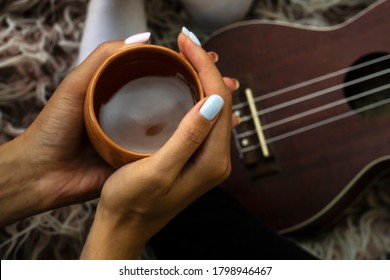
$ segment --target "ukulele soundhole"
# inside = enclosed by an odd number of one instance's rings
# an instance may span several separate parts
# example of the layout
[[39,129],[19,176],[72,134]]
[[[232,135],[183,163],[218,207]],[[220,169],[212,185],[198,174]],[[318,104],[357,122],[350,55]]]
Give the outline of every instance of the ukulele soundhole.
[[345,96],[351,108],[366,117],[375,119],[376,118],[390,117],[390,55],[385,53],[375,53],[366,56],[358,60],[351,66],[351,70],[347,72],[345,79],[345,84],[348,85],[344,87]]

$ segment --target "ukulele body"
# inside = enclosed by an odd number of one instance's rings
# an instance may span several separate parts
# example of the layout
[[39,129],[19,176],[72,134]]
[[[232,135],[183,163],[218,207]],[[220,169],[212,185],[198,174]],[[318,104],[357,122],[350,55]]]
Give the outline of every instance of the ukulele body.
[[[378,87],[390,83],[390,73],[367,79],[371,75],[390,68],[390,59],[351,71],[339,71],[382,57],[390,52],[390,1],[380,1],[356,17],[341,25],[326,29],[291,26],[258,20],[232,25],[213,34],[204,45],[205,49],[219,53],[220,59],[217,65],[224,76],[239,78],[241,87],[234,95],[235,110],[243,116],[251,116],[243,90],[250,88],[255,99],[263,134],[267,142],[270,156],[265,156],[259,142],[251,119],[240,124],[232,137],[232,174],[221,186],[264,223],[270,227],[282,233],[307,233],[325,226],[356,198],[373,178],[390,167],[390,119],[389,108],[390,90],[377,91]],[[341,73],[316,82],[312,81],[330,73]],[[378,101],[387,103],[375,107]],[[366,92],[375,92],[361,98]],[[367,110],[371,105],[375,109]]]

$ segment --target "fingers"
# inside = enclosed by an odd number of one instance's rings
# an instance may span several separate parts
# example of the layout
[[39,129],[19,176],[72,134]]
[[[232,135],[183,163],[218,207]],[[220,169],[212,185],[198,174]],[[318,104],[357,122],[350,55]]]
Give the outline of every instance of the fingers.
[[231,92],[233,92],[238,89],[240,85],[238,80],[233,78],[224,77],[223,79],[226,86],[229,90]]
[[[232,93],[238,89],[240,85],[238,80],[234,78],[224,77],[223,78],[224,82],[229,91]],[[218,62],[219,58],[218,54],[216,52],[210,51],[209,50],[208,55],[213,62],[214,60],[214,63]],[[237,116],[233,114],[232,117],[232,128],[235,128],[240,122],[240,118]]]
[[210,57],[206,51],[194,42],[192,38],[181,33],[178,38],[178,45],[181,52],[193,66],[197,71],[205,92],[207,96],[216,93],[220,94],[226,101],[224,102],[229,101],[230,97],[227,89],[223,82],[222,78],[214,62]]
[[[233,92],[238,89],[240,85],[238,80],[234,78],[224,77],[223,78],[226,86],[230,92]],[[209,57],[215,64],[219,59],[218,53],[211,51],[207,53]]]
[[119,50],[125,48],[129,45],[140,43],[147,43],[151,35],[150,32],[144,32],[129,37],[123,41],[112,41],[103,43],[96,48],[83,62],[68,75],[64,81],[60,86],[62,90],[66,90],[70,94],[74,96],[84,96],[89,83],[94,73],[99,66],[109,57]]
[[215,62],[213,63],[217,63],[219,59],[219,56],[216,52],[210,51],[209,50],[208,54],[211,60]]
[[173,135],[161,149],[153,155],[160,169],[167,170],[171,178],[175,179],[186,163],[203,142],[206,138],[215,122],[224,104],[224,100],[218,95],[212,95],[205,99],[204,99],[194,106],[186,115],[181,122]]
[[[189,36],[194,33],[185,33],[185,29],[178,37],[178,45],[181,52],[193,66],[197,72],[202,84],[206,96],[217,94],[221,96],[225,101],[225,105],[221,112],[221,114],[211,133],[211,137],[214,141],[208,141],[206,148],[214,154],[220,153],[223,154],[227,154],[230,149],[230,139],[232,115],[232,111],[231,106],[232,102],[232,98],[230,89],[234,88],[233,81],[229,81],[228,79],[223,79],[213,60],[212,60],[204,49],[198,45],[196,40],[193,40],[194,35]],[[228,86],[224,85],[227,81]]]
[[97,68],[110,56],[120,49],[124,45],[123,41],[113,41],[111,42],[106,42],[98,46],[86,59],[65,78],[58,88],[59,90],[63,90],[72,96],[76,97],[85,95],[89,82]]
[[[223,79],[225,83],[225,84],[230,91],[230,92],[234,93],[234,91],[238,89],[240,85],[238,80],[233,78],[224,77]],[[232,128],[235,128],[240,122],[240,117],[234,114],[232,116]]]

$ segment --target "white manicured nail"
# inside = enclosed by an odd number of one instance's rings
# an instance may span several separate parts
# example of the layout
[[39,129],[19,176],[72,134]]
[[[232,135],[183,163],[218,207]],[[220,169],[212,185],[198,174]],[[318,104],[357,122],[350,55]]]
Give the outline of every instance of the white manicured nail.
[[183,34],[187,36],[191,35],[190,34],[190,31],[184,26],[183,26],[181,31],[182,31]]
[[145,43],[150,39],[151,33],[149,32],[145,32],[143,33],[139,33],[131,36],[124,40],[124,43],[127,45],[138,43]]
[[211,121],[221,110],[223,106],[224,102],[223,98],[221,96],[217,95],[211,95],[202,106],[200,110],[200,114],[208,120]]
[[189,30],[185,27],[183,26],[181,31],[182,33],[190,38],[192,42],[194,42],[196,45],[201,46],[201,42],[200,41],[194,33]]
[[196,45],[201,46],[201,42],[199,40],[193,32],[190,32],[189,37],[191,40],[191,41],[195,43]]

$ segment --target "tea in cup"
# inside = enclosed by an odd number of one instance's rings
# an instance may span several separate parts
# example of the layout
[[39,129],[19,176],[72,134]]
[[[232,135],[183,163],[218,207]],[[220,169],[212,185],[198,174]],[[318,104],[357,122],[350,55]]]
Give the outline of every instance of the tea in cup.
[[100,156],[112,166],[118,168],[127,163],[149,156],[162,147],[171,136],[184,116],[204,95],[198,75],[192,66],[182,55],[171,49],[155,45],[139,44],[131,46],[119,51],[110,57],[98,68],[90,82],[86,95],[84,111],[85,124],[90,140]]

